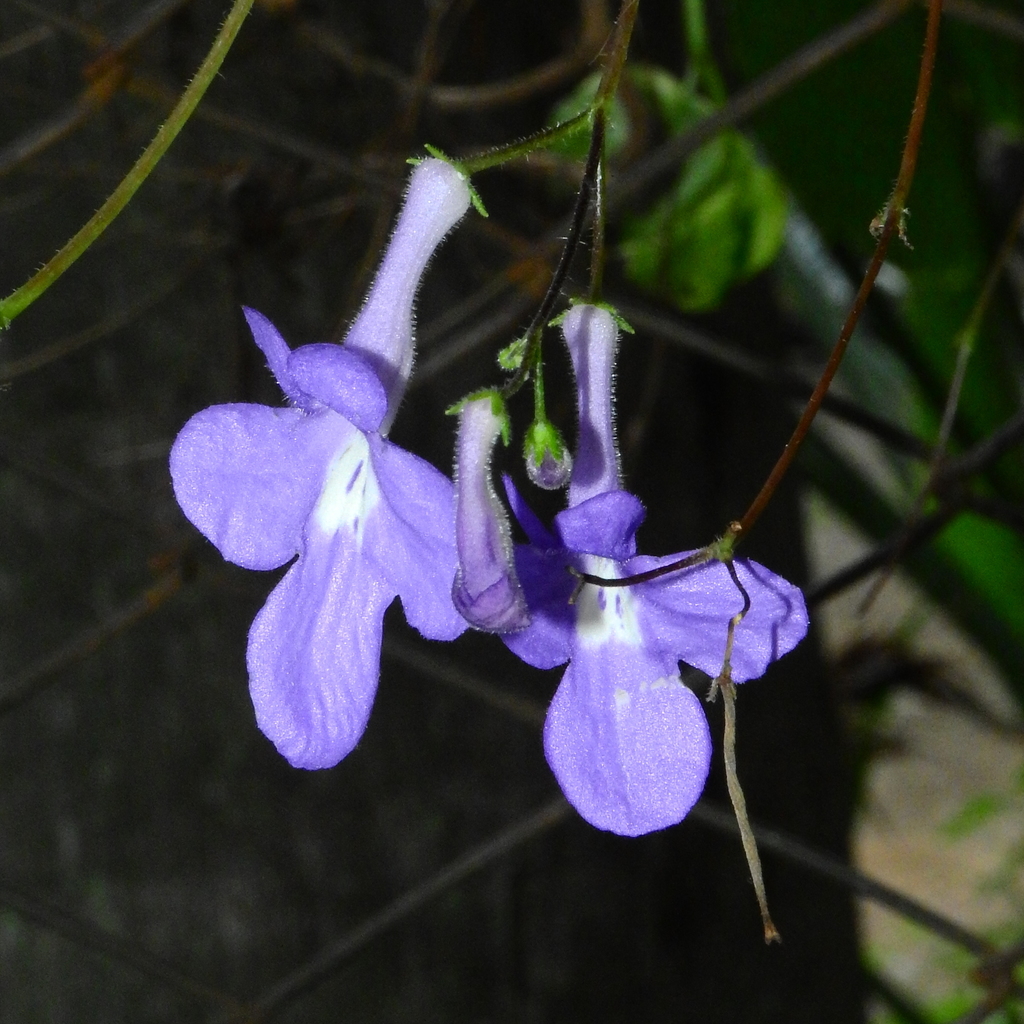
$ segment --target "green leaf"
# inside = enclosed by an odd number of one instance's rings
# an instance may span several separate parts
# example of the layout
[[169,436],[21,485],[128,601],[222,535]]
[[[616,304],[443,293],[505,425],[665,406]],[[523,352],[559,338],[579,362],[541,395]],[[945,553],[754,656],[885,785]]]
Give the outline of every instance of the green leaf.
[[672,191],[648,212],[627,222],[621,249],[629,276],[644,288],[686,310],[702,310],[716,307],[730,287],[770,265],[782,245],[788,208],[785,189],[771,170],[761,164],[751,143],[736,131],[723,133],[697,151],[686,164]]
[[497,361],[501,369],[511,372],[519,369],[521,365],[526,352],[528,339],[524,336],[515,340],[498,352]]

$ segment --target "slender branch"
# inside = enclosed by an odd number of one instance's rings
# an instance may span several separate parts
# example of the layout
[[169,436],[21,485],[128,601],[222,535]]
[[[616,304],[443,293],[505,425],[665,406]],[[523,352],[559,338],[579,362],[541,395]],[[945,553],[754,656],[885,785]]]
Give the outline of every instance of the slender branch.
[[1004,10],[987,3],[978,3],[973,0],[946,0],[946,11],[947,15],[985,29],[995,34],[1004,36],[1018,42],[1024,42],[1024,20]]
[[723,696],[724,722],[723,753],[727,785],[762,920],[765,943],[781,942],[781,936],[769,913],[762,869],[756,841],[751,826],[736,762],[736,689],[731,677],[731,660],[736,630],[751,608],[751,598],[742,584],[731,559],[725,563],[732,581],[742,596],[742,607],[729,621],[722,669],[712,683],[708,698],[710,702],[719,691]]
[[[752,824],[752,832],[759,845],[817,875],[830,879],[853,893],[879,904],[941,937],[979,956],[988,957],[994,952],[991,944],[948,918],[890,887],[864,874],[834,855],[816,849],[797,837],[776,828]],[[424,647],[422,653],[413,645],[402,644],[401,660],[411,667],[421,668],[432,677],[443,678],[446,684],[529,725],[541,724],[546,714],[543,706],[526,698],[517,697],[509,699],[507,695],[493,691],[493,687],[449,662],[440,660]],[[739,829],[732,810],[703,797],[689,812],[688,819],[723,832],[737,834]]]
[[55,651],[31,665],[8,682],[0,693],[0,717],[16,710],[53,681],[55,676],[66,667],[91,655],[108,641],[161,607],[180,587],[181,580],[179,570],[175,567],[153,585],[119,608],[103,622],[80,633]]
[[543,331],[561,295],[561,291],[579,244],[583,229],[593,196],[597,174],[604,147],[604,118],[594,118],[590,147],[569,230],[557,265],[541,303],[526,332],[527,349],[519,368],[502,389],[502,394],[506,397],[513,395],[522,387],[539,356]]
[[0,879],[0,904],[21,918],[61,936],[89,955],[107,958],[184,995],[216,1005],[229,1012],[242,1005],[237,998],[186,974],[174,964],[143,948],[135,938],[130,939],[116,935],[70,913],[62,906],[31,892],[12,882]]
[[1013,251],[1024,220],[1024,195],[1022,195],[999,248],[989,267],[981,290],[966,321],[955,338],[956,361],[925,481],[914,500],[903,527],[903,541],[897,546],[884,570],[876,579],[861,605],[862,613],[870,607],[890,578],[912,527],[922,513],[927,499],[933,492],[941,471],[952,432],[970,359],[973,353],[982,324],[1006,264]]
[[250,1022],[270,1020],[298,999],[324,982],[343,964],[381,935],[392,929],[445,891],[563,821],[569,816],[569,804],[559,796],[493,837],[474,847],[426,880],[403,894],[325,949],[310,962],[288,975],[259,996],[239,1014],[228,1019]]
[[[892,888],[860,872],[839,858],[811,847],[798,838],[775,828],[752,824],[752,831],[760,848],[770,851],[820,876],[831,880],[859,896],[879,904],[973,954],[984,957],[993,953],[993,947],[988,941],[941,914]],[[720,831],[737,834],[738,828],[732,812],[703,798],[689,813],[690,818]]]
[[0,364],[0,384],[5,384],[23,375],[42,368],[116,332],[133,323],[176,291],[197,271],[207,262],[212,252],[207,250],[188,260],[180,270],[161,281],[152,289],[106,318],[88,327],[45,345],[23,356]]
[[[699,122],[687,132],[667,142],[627,171],[618,174],[608,183],[606,208],[608,215],[627,204],[637,193],[650,186],[660,177],[677,169],[681,161],[724,128],[739,123],[812,74],[893,22],[912,5],[913,0],[882,0],[848,22],[814,40],[740,92],[726,105]],[[415,389],[434,378],[458,358],[504,333],[520,317],[524,302],[514,298],[507,303],[504,313],[489,318],[486,324],[467,328],[419,366],[410,386]],[[495,284],[491,280],[463,304],[467,310],[495,298]],[[564,236],[566,229],[564,225],[535,245],[535,251],[545,250],[558,235]],[[444,317],[449,332],[460,323]],[[506,280],[505,287],[511,289],[511,282]]]
[[[849,587],[864,577],[887,563],[902,537],[898,534],[887,540],[857,561],[824,580],[805,589],[805,599],[809,607],[819,604]],[[927,542],[935,536],[962,511],[962,507],[955,505],[946,505],[934,512],[919,519],[904,544],[904,552]]]
[[617,176],[609,194],[609,206],[617,208],[626,205],[631,198],[651,186],[664,175],[675,172],[684,160],[723,129],[741,122],[796,84],[893,22],[912,5],[913,0],[882,0],[834,30],[819,37],[778,64],[733,97],[729,102],[700,121],[684,133],[668,141],[627,171]]
[[[427,102],[439,109],[449,111],[465,110],[478,111],[519,103],[540,92],[554,89],[583,70],[592,61],[606,39],[609,26],[604,0],[583,0],[580,5],[580,24],[577,38],[571,50],[541,65],[503,80],[472,85],[432,85],[424,92]],[[410,91],[413,87],[412,81],[391,63],[355,52],[347,41],[321,24],[311,26],[304,23],[298,30],[300,37],[340,63],[353,74],[358,76],[371,75],[388,82],[399,90]]]
[[930,0],[924,46],[913,108],[896,184],[884,210],[884,219],[878,231],[876,248],[857,294],[823,374],[783,452],[762,488],[738,523],[738,538],[747,534],[763,512],[789,468],[805,438],[838,369],[885,258],[892,236],[902,231],[907,201],[916,168],[936,57],[943,0]]
[[94,215],[64,247],[28,281],[0,303],[0,328],[8,326],[10,322],[43,294],[89,247],[106,229],[130,200],[162,157],[187,121],[220,68],[252,5],[253,0],[234,0],[233,6],[196,74],[169,117],[127,175]]
[[936,489],[940,490],[955,482],[982,471],[1007,452],[1024,440],[1024,408],[1022,408],[984,439],[961,455],[948,459],[940,469],[936,482]]

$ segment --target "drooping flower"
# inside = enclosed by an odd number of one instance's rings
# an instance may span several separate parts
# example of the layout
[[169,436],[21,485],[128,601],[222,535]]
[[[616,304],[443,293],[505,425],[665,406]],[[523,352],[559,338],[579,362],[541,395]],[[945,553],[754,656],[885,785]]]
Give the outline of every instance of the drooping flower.
[[[566,796],[584,818],[597,827],[631,837],[663,828],[681,820],[700,796],[708,771],[712,743],[699,698],[680,681],[680,660],[714,677],[721,671],[730,619],[742,609],[744,601],[723,562],[709,561],[649,581],[622,587],[583,586],[574,604],[569,604],[577,583],[567,568],[606,579],[635,575],[682,559],[687,553],[658,557],[636,555],[635,534],[645,515],[641,501],[621,488],[613,427],[611,385],[618,330],[609,312],[596,306],[577,305],[565,316],[563,330],[576,374],[579,396],[579,439],[569,492],[569,507],[555,517],[553,532],[542,525],[507,479],[510,504],[531,543],[516,547],[516,568],[533,618],[527,629],[501,637],[509,648],[528,664],[543,669],[569,663],[547,713],[544,735],[545,754]],[[762,675],[769,663],[792,649],[807,632],[806,610],[800,590],[757,563],[737,558],[732,564],[752,604],[736,629],[730,664],[734,683]]]
[[515,574],[511,535],[506,513],[495,494],[491,476],[491,458],[494,446],[506,427],[506,414],[500,396],[491,391],[466,399],[461,405],[457,442],[456,475],[456,535],[458,566],[452,591],[453,602],[466,621],[480,630],[506,632],[524,628],[529,622],[529,614],[523,593]]
[[187,518],[232,562],[251,569],[274,569],[299,556],[269,597],[250,629],[247,657],[251,694],[260,728],[294,766],[308,768],[330,767],[349,753],[363,734],[377,687],[383,611],[399,595],[408,621],[427,638],[453,640],[467,626],[451,603],[450,588],[456,565],[452,482],[426,462],[388,441],[386,436],[404,392],[413,361],[412,301],[431,253],[470,206],[469,189],[458,170],[433,158],[414,169],[401,215],[366,301],[343,344],[311,344],[292,350],[267,318],[248,308],[244,315],[290,405],[281,409],[246,403],[214,406],[193,416],[175,439],[170,462],[175,495]]

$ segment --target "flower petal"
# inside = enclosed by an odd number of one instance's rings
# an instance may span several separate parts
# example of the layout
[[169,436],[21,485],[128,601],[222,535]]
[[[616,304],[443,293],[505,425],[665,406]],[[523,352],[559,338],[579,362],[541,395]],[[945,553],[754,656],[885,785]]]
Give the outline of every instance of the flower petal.
[[503,634],[501,638],[508,648],[526,663],[536,668],[547,669],[564,663],[570,658],[575,627],[575,610],[569,602],[577,583],[567,569],[571,559],[570,553],[563,548],[541,549],[521,544],[515,548],[516,571],[531,614],[531,624],[519,632]]
[[467,624],[452,603],[451,588],[457,566],[454,523],[454,489],[451,481],[426,461],[373,434],[369,439],[373,464],[382,497],[378,537],[371,550],[381,573],[400,596],[407,621],[428,639],[452,640],[466,630]]
[[273,569],[285,563],[300,550],[303,525],[320,494],[331,445],[341,442],[346,431],[355,430],[346,421],[332,413],[310,415],[296,408],[273,408],[249,403],[214,406],[194,415],[181,430],[171,450],[170,467],[176,499],[187,517],[218,549],[226,559],[249,569]]
[[[640,604],[640,620],[645,642],[715,677],[722,669],[729,620],[743,608],[743,599],[724,564],[714,560],[629,588]],[[801,590],[756,562],[736,558],[734,568],[751,601],[750,609],[736,630],[731,660],[732,680],[737,683],[761,676],[771,662],[792,650],[806,634],[809,620]],[[637,556],[623,565],[623,575],[631,575],[684,558],[688,552],[660,558]]]
[[251,694],[259,727],[294,767],[312,769],[332,767],[353,749],[364,732],[378,683],[383,613],[396,592],[364,556],[366,536],[360,541],[346,523],[330,534],[311,521],[303,554],[270,595],[250,629],[247,657]]
[[565,546],[576,552],[621,559],[634,555],[636,549],[635,534],[645,516],[644,505],[633,495],[621,489],[598,494],[557,514],[555,518],[555,526]]
[[287,363],[287,373],[291,384],[305,394],[339,413],[364,432],[377,431],[387,411],[387,396],[381,383],[365,358],[336,344],[322,343],[301,346],[290,353]]
[[271,371],[285,395],[292,401],[305,408],[308,404],[305,397],[292,381],[287,366],[289,356],[291,351],[286,341],[269,319],[255,309],[243,306],[243,312],[257,345],[266,357]]
[[677,823],[687,814],[702,792],[710,764],[711,742],[708,727],[699,699],[681,683],[674,663],[624,644],[612,643],[577,649],[549,708],[544,733],[546,757],[565,795],[582,816],[595,827],[627,836],[641,835]]
[[514,516],[528,538],[531,544],[540,548],[555,548],[561,546],[559,540],[543,524],[527,503],[508,474],[503,474],[502,478],[504,489]]

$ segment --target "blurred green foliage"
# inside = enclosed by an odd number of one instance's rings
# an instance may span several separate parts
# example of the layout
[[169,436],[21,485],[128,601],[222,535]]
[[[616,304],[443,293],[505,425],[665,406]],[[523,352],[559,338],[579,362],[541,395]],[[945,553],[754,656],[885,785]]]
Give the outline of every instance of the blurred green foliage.
[[[787,191],[828,252],[839,254],[852,285],[874,246],[868,225],[885,203],[897,171],[915,89],[925,17],[916,7],[876,36],[815,73],[754,116],[749,138],[726,132],[690,158],[675,185],[650,210],[627,224],[623,248],[628,272],[640,283],[687,310],[708,309],[720,302],[726,289],[770,263],[782,243]],[[1008,199],[984,172],[985,145],[1009,146],[1024,138],[1024,67],[1018,43],[947,16],[942,27],[937,68],[917,174],[910,197],[909,247],[895,245],[888,258],[903,286],[874,297],[865,320],[892,372],[868,374],[846,371],[842,386],[864,405],[928,441],[935,438],[955,360],[955,339],[971,311],[1008,224],[1019,190]],[[961,514],[930,544],[904,560],[920,584],[965,627],[1003,669],[1020,703],[1024,702],[1024,541],[1010,527],[981,515]],[[986,438],[1020,408],[1024,369],[1024,339],[1017,302],[1008,289],[997,292],[971,359],[951,445],[954,454]],[[729,0],[723,6],[732,92],[772,68],[798,48],[863,11],[859,0],[827,0],[810,6],[798,0],[765,4]],[[899,455],[883,453],[889,472],[873,474],[820,436],[802,464],[816,486],[870,536],[881,539],[898,530],[924,480],[924,469]],[[709,107],[676,78],[643,70],[633,80],[659,111],[667,131],[682,131]],[[965,486],[1016,510],[1024,499],[1024,460],[1017,445]],[[822,266],[801,311],[826,351],[836,337],[827,268]],[[857,337],[849,360],[855,367],[872,357],[856,353]]]

